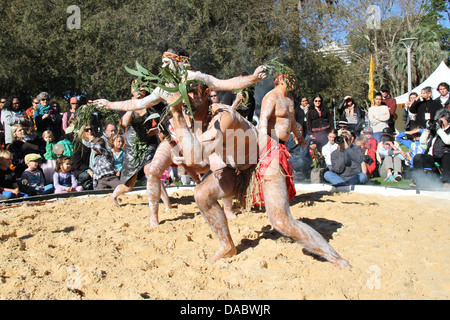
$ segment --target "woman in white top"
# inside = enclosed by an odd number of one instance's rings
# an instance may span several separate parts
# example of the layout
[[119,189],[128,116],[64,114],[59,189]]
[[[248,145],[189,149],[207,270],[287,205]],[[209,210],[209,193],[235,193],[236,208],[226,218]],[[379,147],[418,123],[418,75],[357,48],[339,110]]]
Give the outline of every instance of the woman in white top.
[[373,131],[373,136],[376,140],[381,141],[381,135],[384,129],[389,127],[388,120],[390,119],[390,115],[388,107],[382,103],[382,97],[381,93],[376,93],[374,97],[374,106],[370,107],[368,111],[369,124]]

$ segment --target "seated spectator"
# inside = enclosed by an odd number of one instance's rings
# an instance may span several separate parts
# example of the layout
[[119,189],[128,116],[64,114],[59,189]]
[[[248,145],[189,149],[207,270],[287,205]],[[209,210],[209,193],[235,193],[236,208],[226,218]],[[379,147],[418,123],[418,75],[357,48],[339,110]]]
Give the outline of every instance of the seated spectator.
[[13,141],[9,144],[8,149],[13,155],[12,161],[15,168],[14,170],[19,177],[22,173],[27,167],[24,161],[24,159],[27,154],[34,153],[43,154],[45,149],[44,148],[44,143],[42,139],[34,135],[27,135],[23,126],[19,124],[14,124],[11,129],[11,134]]
[[28,132],[28,128],[32,126],[32,124],[25,111],[20,104],[19,98],[15,96],[10,96],[7,100],[1,112],[2,113],[1,120],[2,118],[3,127],[5,131],[5,143],[6,145],[11,143],[13,139],[11,133],[11,127],[15,124],[21,124]]
[[368,109],[368,114],[369,124],[373,131],[373,136],[377,141],[381,141],[381,135],[384,129],[389,127],[390,113],[389,109],[386,105],[382,104],[382,97],[381,93],[376,93],[374,96],[374,105]]
[[79,192],[83,190],[82,186],[78,186],[74,173],[71,170],[71,158],[66,156],[61,156],[56,161],[55,172],[53,176],[53,183],[55,190],[56,195],[60,193]]
[[340,121],[345,121],[347,124],[347,130],[348,130],[358,136],[363,128],[365,124],[365,112],[355,104],[354,100],[351,96],[347,96],[343,103],[342,115],[341,116]]
[[348,144],[348,136],[338,136],[335,140],[338,145],[338,149],[331,154],[332,167],[330,171],[326,171],[323,178],[334,186],[344,186],[360,184],[364,184],[368,181],[367,170],[367,166],[363,162],[367,160],[360,146],[353,144]]
[[75,138],[73,142],[73,147],[72,168],[78,183],[78,185],[82,186],[84,190],[93,190],[92,182],[93,172],[91,166],[90,160],[91,156],[91,150],[86,144],[94,138],[93,133],[93,129],[91,125],[87,125],[84,130],[82,134],[81,139]]
[[117,171],[117,175],[120,175],[120,173],[122,169],[125,152],[123,148],[124,142],[123,136],[117,135],[112,136],[109,141],[109,146],[112,153],[114,157],[114,166]]
[[112,136],[116,135],[116,130],[117,132],[116,125],[112,122],[107,122],[104,127],[105,128],[102,134],[101,138],[104,139],[106,147],[109,148],[109,140]]
[[426,145],[422,145],[420,142],[420,137],[424,130],[424,129],[417,126],[410,131],[407,131],[399,133],[396,138],[399,143],[407,147],[410,151],[409,157],[407,159],[409,163],[405,163],[412,168],[413,166],[413,160],[415,155],[425,153]]
[[425,168],[435,168],[437,163],[442,170],[441,180],[445,188],[448,188],[450,183],[450,110],[442,108],[436,113],[434,125],[423,131],[423,132],[420,138],[420,143],[428,145],[425,154],[418,154],[414,157],[413,162],[416,183],[418,187],[421,182],[422,175]]
[[382,141],[379,143],[377,151],[377,160],[381,165],[379,169],[379,173],[382,178],[389,182],[402,181],[403,162],[407,159],[407,155],[400,147],[398,143],[394,141],[394,137],[389,133],[388,127],[382,134]]
[[330,171],[331,169],[331,153],[336,150],[339,146],[335,143],[335,139],[338,135],[336,129],[331,129],[329,133],[328,134],[328,142],[322,149],[322,153],[325,158],[325,162],[326,166]]
[[[373,177],[375,172],[377,168],[377,165],[376,154],[374,150],[367,148],[367,139],[364,135],[360,135],[355,139],[354,144],[357,146],[361,147],[362,151],[363,151],[365,156],[364,161],[362,165],[366,167],[367,173],[366,173],[369,179]],[[364,168],[362,171],[365,172]]]
[[24,193],[20,190],[19,185],[16,174],[11,168],[13,155],[9,151],[1,150],[0,153],[0,190],[2,195],[9,199],[13,198],[24,197],[28,197],[29,195]]
[[378,147],[378,143],[380,142],[374,138],[373,137],[373,132],[371,128],[369,127],[368,127],[363,130],[364,137],[365,135],[366,139],[366,148],[369,149],[373,150],[375,154]]
[[21,189],[29,195],[33,195],[50,194],[54,192],[54,188],[52,184],[45,185],[44,175],[39,165],[42,158],[39,154],[32,154],[34,153],[25,155],[25,164],[27,165],[27,169],[22,173],[21,178]]
[[105,143],[104,139],[100,138],[95,138],[90,142],[88,143],[88,147],[92,149],[92,150],[95,155],[93,168],[93,186],[94,190],[111,188],[114,189],[121,183],[117,175],[117,171],[114,167],[114,157],[111,151],[107,149]]
[[53,133],[49,130],[46,130],[42,135],[43,140],[46,142],[46,151],[43,157],[44,161],[41,167],[44,173],[46,183],[51,183],[53,180],[53,176],[56,164],[56,160],[58,157],[58,155],[54,153],[53,149],[56,143]]
[[322,181],[322,176],[325,169],[326,168],[325,159],[321,152],[317,149],[317,143],[313,138],[309,143],[309,149],[312,161],[311,168],[311,183],[321,183]]
[[[57,111],[49,104],[50,100],[48,92],[42,92],[36,97],[39,101],[38,108],[35,113],[35,117],[34,117],[37,129],[37,133],[40,137],[44,131],[48,130],[52,131],[56,135],[59,130],[59,119],[57,115]],[[56,139],[59,139],[59,136],[56,136]]]

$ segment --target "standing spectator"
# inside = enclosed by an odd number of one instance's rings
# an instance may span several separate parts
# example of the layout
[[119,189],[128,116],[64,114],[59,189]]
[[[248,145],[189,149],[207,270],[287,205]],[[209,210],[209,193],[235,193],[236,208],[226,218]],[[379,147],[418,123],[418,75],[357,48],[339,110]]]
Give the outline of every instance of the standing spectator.
[[360,108],[356,105],[352,97],[348,97],[348,98],[344,100],[342,115],[340,121],[347,121],[347,130],[348,130],[358,136],[363,128],[365,124],[365,112]]
[[21,124],[24,128],[28,129],[31,125],[30,121],[26,114],[26,111],[21,107],[19,99],[17,96],[10,96],[7,100],[2,111],[2,116],[1,116],[5,133],[5,143],[6,145],[10,144],[13,140],[11,134],[11,127],[15,124]]
[[382,102],[387,105],[390,114],[390,118],[388,122],[390,128],[394,131],[395,129],[395,122],[397,117],[396,113],[397,105],[396,101],[394,98],[390,97],[390,89],[388,85],[384,84],[380,87],[380,91],[382,95]]
[[415,115],[411,114],[409,111],[409,110],[411,106],[416,100],[418,96],[418,94],[414,92],[412,92],[409,96],[409,100],[405,103],[405,107],[402,114],[402,119],[405,123],[404,127],[405,129],[405,131],[407,131],[411,130],[411,121],[415,119]]
[[333,128],[333,120],[331,114],[329,110],[323,102],[323,98],[319,95],[316,95],[313,100],[314,107],[309,109],[307,116],[307,124],[306,122],[307,133],[312,137],[310,138],[316,140],[318,149],[321,150],[327,142],[327,135],[330,128]]
[[104,127],[106,127],[105,128],[102,134],[101,138],[105,141],[105,145],[109,148],[109,142],[110,138],[116,135],[116,131],[117,131],[116,125],[112,122],[107,122]]
[[55,109],[49,104],[50,100],[50,95],[46,92],[42,92],[36,97],[39,102],[38,108],[35,113],[35,121],[37,129],[37,134],[42,137],[42,133],[46,130],[49,130],[55,133],[58,131],[58,121]]
[[32,195],[50,194],[54,192],[53,184],[45,184],[45,180],[44,175],[40,168],[40,162],[43,158],[38,154],[31,153],[25,156],[25,164],[27,165],[27,169],[22,173],[21,178],[21,185],[23,189],[27,194]]
[[410,113],[414,114],[416,118],[415,122],[412,122],[411,125],[418,125],[426,129],[428,121],[434,119],[436,114],[438,110],[442,109],[442,105],[437,101],[432,99],[432,91],[431,87],[426,87],[421,90],[421,94],[411,106],[409,110]]
[[84,189],[80,186],[78,186],[74,173],[71,170],[71,158],[66,156],[61,156],[63,157],[58,158],[56,162],[55,172],[53,176],[53,184],[55,189],[55,193],[81,192]]
[[445,82],[441,82],[438,86],[437,90],[439,91],[440,95],[439,97],[434,100],[438,101],[444,108],[450,109],[450,103],[449,86],[450,85]]
[[27,109],[26,108],[26,113],[29,119],[32,121],[34,130],[33,129],[34,133],[37,129],[34,118],[35,113],[38,108],[39,102],[35,97],[32,102],[32,106]]
[[70,124],[71,119],[75,119],[75,115],[79,105],[78,99],[75,97],[71,97],[70,100],[70,109],[63,114],[62,121],[62,128],[64,132],[66,131]]
[[1,150],[0,153],[0,191],[2,195],[9,199],[13,198],[22,197],[28,197],[29,195],[24,193],[20,191],[18,182],[17,177],[14,171],[9,167],[11,167],[13,155],[9,151]]
[[373,131],[373,136],[377,141],[381,141],[381,135],[384,129],[389,127],[388,122],[390,118],[390,113],[388,107],[382,103],[382,93],[376,93],[374,97],[374,105],[368,109],[369,124]]
[[309,109],[309,103],[307,97],[302,97],[300,100],[300,106],[296,108],[295,109],[295,118],[297,123],[301,126],[305,133],[306,116]]

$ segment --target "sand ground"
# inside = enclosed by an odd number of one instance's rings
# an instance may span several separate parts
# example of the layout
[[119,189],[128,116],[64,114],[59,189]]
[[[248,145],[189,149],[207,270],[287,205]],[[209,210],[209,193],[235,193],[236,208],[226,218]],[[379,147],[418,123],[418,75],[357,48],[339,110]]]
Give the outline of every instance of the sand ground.
[[450,200],[436,199],[423,196],[392,197],[351,193],[299,192],[290,204],[293,217],[308,224],[320,232],[339,253],[350,262],[353,268],[349,270],[341,270],[331,264],[303,252],[301,246],[273,229],[264,211],[238,212],[238,218],[228,221],[238,252],[237,256],[212,263],[206,259],[219,248],[219,243],[195,205],[192,191],[176,191],[171,196],[173,208],[166,212],[160,204],[160,227],[149,228],[147,200],[145,194],[134,193],[120,197],[121,209],[108,205],[108,196],[62,199],[41,205],[28,204],[0,210],[0,299],[171,299],[251,299],[292,299],[450,299],[450,225],[449,216]]

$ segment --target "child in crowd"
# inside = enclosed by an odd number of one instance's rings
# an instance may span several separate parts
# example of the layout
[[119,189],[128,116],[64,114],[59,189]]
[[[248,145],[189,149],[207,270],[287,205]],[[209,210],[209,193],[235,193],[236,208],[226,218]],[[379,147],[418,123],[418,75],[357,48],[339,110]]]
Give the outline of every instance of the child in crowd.
[[406,164],[413,168],[413,159],[415,155],[425,153],[426,149],[426,145],[422,145],[420,142],[420,137],[425,129],[418,126],[410,131],[400,132],[396,138],[398,142],[406,147],[411,150],[408,158],[406,159],[408,160]]
[[88,142],[88,147],[92,149],[92,150],[95,155],[93,167],[93,186],[94,190],[113,188],[113,189],[120,185],[121,183],[117,174],[118,171],[114,168],[114,157],[111,151],[106,149],[106,144],[104,139],[100,138],[93,138],[92,142]]
[[55,139],[52,131],[51,130],[47,130],[43,132],[42,137],[43,139],[46,143],[46,151],[44,155],[45,162],[43,163],[41,167],[43,171],[44,175],[45,181],[48,184],[52,183],[53,175],[55,171],[56,160],[58,156],[54,153],[53,148],[56,143],[54,140]]
[[66,156],[62,156],[56,160],[55,172],[53,176],[53,184],[55,189],[55,193],[79,192],[83,190],[82,186],[78,186],[74,173],[71,170],[71,158]]
[[110,149],[114,157],[114,166],[117,171],[117,175],[120,175],[120,173],[122,169],[125,152],[123,149],[124,141],[123,137],[119,135],[113,135],[108,141]]
[[18,181],[15,172],[10,168],[12,161],[13,156],[10,152],[5,150],[0,150],[0,191],[2,195],[9,199],[19,197],[28,197],[29,195],[24,193],[20,191]]
[[53,184],[45,184],[44,175],[39,166],[39,163],[42,159],[41,155],[32,153],[25,156],[25,164],[27,165],[27,169],[22,173],[21,180],[21,184],[23,188],[29,195],[33,195],[48,194],[53,193],[54,189]]
[[309,149],[312,161],[311,168],[311,183],[319,183],[323,182],[322,176],[326,166],[324,157],[317,147],[317,141],[313,139],[312,139],[309,144]]
[[375,152],[377,151],[379,142],[373,136],[373,130],[369,127],[368,127],[363,130],[363,133],[367,139],[366,148],[369,149],[373,150]]

